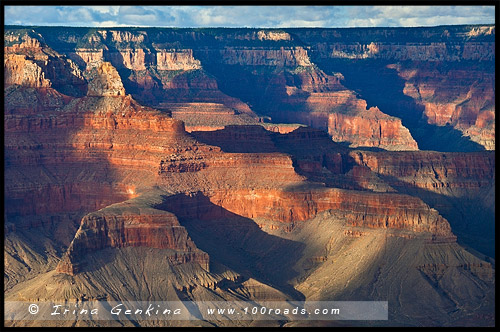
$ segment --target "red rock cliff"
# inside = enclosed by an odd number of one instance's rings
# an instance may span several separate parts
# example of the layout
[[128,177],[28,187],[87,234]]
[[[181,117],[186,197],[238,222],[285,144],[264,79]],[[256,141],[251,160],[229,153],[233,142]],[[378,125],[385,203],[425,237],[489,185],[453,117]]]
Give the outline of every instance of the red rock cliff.
[[493,152],[460,153],[416,152],[401,153],[393,152],[376,153],[364,151],[350,153],[357,164],[368,167],[375,173],[389,177],[394,185],[412,186],[433,191],[438,191],[442,188],[476,189],[490,185],[494,178],[495,162],[495,156]]
[[164,206],[183,218],[210,219],[229,218],[231,213],[249,218],[260,218],[289,224],[310,219],[320,212],[327,210],[333,210],[343,216],[348,224],[353,226],[377,228],[393,228],[425,233],[454,240],[454,236],[447,221],[439,215],[437,211],[430,208],[419,199],[404,195],[372,193],[331,189],[303,191],[299,190],[290,191],[282,190],[254,190],[242,189],[229,192],[223,191],[217,191],[210,193],[206,196],[200,193],[188,196],[182,195],[168,197]]
[[145,207],[134,207],[133,203],[124,203],[113,205],[105,209],[89,214],[82,219],[80,227],[76,234],[67,251],[58,265],[56,271],[72,275],[81,271],[85,255],[89,252],[106,248],[136,246],[143,246],[162,249],[171,249],[172,253],[166,257],[173,265],[194,262],[199,264],[208,271],[209,259],[207,254],[197,248],[189,237],[184,227],[180,226],[175,215],[167,212]]
[[435,65],[418,64],[418,66],[412,65],[411,67],[395,66],[398,73],[405,81],[404,93],[413,98],[416,102],[424,107],[423,115],[428,123],[440,126],[450,125],[459,130],[476,142],[482,145],[489,150],[495,150],[495,98],[494,87],[495,77],[494,73],[472,66],[467,70],[455,68],[444,70]]

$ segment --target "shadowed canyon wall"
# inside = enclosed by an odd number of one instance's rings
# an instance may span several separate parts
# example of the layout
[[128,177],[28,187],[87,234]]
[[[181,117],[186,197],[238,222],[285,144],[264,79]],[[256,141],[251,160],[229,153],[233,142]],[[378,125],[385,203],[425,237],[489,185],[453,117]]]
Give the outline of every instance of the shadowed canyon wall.
[[[494,272],[494,206],[495,158],[494,151],[494,27],[490,25],[400,29],[194,29],[5,27],[4,153],[5,181],[6,292],[9,296],[78,298],[82,297],[131,299],[134,294],[187,300],[212,298],[233,299],[275,298],[300,299],[365,298],[415,302],[414,306],[440,308],[421,315],[437,322],[456,322],[456,315],[482,312],[479,297],[488,311]],[[142,273],[147,288],[146,276],[152,271],[169,280],[157,294],[132,285]],[[116,270],[124,273],[116,292],[92,281],[117,280]],[[418,285],[433,297],[411,297],[406,290]],[[419,316],[401,319],[402,324],[419,325]],[[400,317],[408,317],[399,301],[394,310]],[[470,293],[478,296],[465,300]]]
[[[187,130],[215,130],[231,124],[253,124],[271,119],[275,122],[300,123],[327,130],[334,140],[356,146],[377,147],[392,150],[408,150],[425,149],[443,151],[494,149],[494,26],[450,26],[446,27],[403,29],[391,28],[363,29],[285,29],[280,31],[251,29],[101,29],[71,28],[56,34],[54,28],[18,29],[8,27],[6,32],[7,48],[17,55],[8,58],[6,65],[8,81],[22,81],[22,75],[13,69],[17,60],[27,56],[23,71],[37,71],[42,61],[18,50],[26,47],[39,48],[47,46],[68,59],[65,65],[79,72],[71,78],[82,81],[82,76],[89,77],[101,62],[108,61],[118,70],[126,90],[141,103],[162,109],[185,122]],[[46,85],[51,74],[35,74],[32,79]],[[447,144],[461,139],[464,144]],[[447,142],[438,146],[436,141]]]

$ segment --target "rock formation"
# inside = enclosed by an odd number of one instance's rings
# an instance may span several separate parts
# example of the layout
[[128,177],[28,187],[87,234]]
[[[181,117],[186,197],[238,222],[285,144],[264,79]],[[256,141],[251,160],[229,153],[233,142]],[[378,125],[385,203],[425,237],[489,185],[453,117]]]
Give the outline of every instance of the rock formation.
[[418,68],[413,67],[407,68],[397,66],[398,75],[405,80],[404,94],[413,98],[416,102],[424,107],[423,115],[428,123],[440,126],[450,125],[464,133],[465,136],[470,136],[472,140],[480,144],[489,150],[494,150],[495,115],[494,76],[493,71],[472,67],[467,70],[451,68],[447,70],[440,70],[434,65],[419,65]]
[[[432,149],[425,137],[434,137],[428,130],[419,130],[408,116],[407,111],[423,118],[432,127],[450,125],[475,143],[470,148],[494,149],[494,123],[493,70],[495,30],[493,26],[454,26],[404,32],[393,29],[354,29],[348,32],[341,29],[319,30],[309,29],[213,30],[209,32],[142,29],[133,32],[116,29],[76,30],[61,38],[52,37],[49,28],[28,31],[12,29],[6,32],[7,52],[27,56],[26,50],[46,49],[53,47],[52,53],[65,55],[71,67],[78,65],[87,76],[103,62],[110,62],[120,73],[125,88],[135,99],[144,104],[174,111],[171,115],[184,121],[188,130],[216,130],[232,124],[256,124],[260,116],[271,117],[274,122],[297,122],[328,130],[336,141],[347,141],[352,147],[365,146],[396,150]],[[350,118],[362,120],[373,117],[370,107],[363,108],[364,99],[369,99],[368,105],[375,104],[380,112],[391,116],[390,125],[383,122],[370,120],[371,126],[383,130],[377,134],[361,131],[355,135],[330,125],[329,114],[339,117],[348,112]],[[381,97],[394,101],[397,105],[381,105],[363,90],[361,95],[351,93],[357,88],[349,84],[351,68],[360,67],[362,79],[382,79],[383,84],[369,83],[387,87]],[[406,82],[401,94],[412,98],[422,109],[401,102],[390,90],[395,89],[381,71],[387,66]],[[49,85],[48,71],[40,70],[41,62],[30,65],[28,60],[14,77],[7,71],[8,82],[22,80],[22,70],[39,71],[27,85]],[[17,60],[13,58],[6,62],[6,68],[14,67]],[[472,66],[461,66],[458,61],[475,62]],[[74,81],[82,75],[75,72]],[[450,132],[450,139],[455,139],[455,133]],[[335,118],[334,123],[346,121]],[[295,111],[283,113],[284,109]]]
[[407,128],[402,125],[401,120],[382,113],[377,107],[373,107],[366,110],[359,110],[350,114],[334,113],[329,115],[328,120],[328,131],[334,141],[341,142],[351,142],[350,147],[373,147],[384,148],[388,150],[397,150],[401,151],[408,150],[418,150],[418,146]]
[[65,255],[58,264],[56,272],[72,275],[81,271],[81,266],[84,261],[83,257],[91,252],[105,248],[136,247],[148,247],[162,249],[173,249],[173,254],[167,258],[174,265],[195,262],[208,271],[209,267],[207,254],[198,249],[189,237],[184,227],[180,226],[174,214],[140,205],[134,205],[133,200],[128,202],[111,205],[103,209],[85,216],[82,220],[79,228]]
[[100,97],[109,96],[125,96],[125,91],[121,79],[116,70],[109,62],[104,62],[96,69],[96,76],[91,82],[88,87],[87,96],[96,96]]
[[[146,300],[203,301],[212,299],[232,301],[365,299],[391,301],[390,321],[380,325],[458,325],[462,322],[478,323],[472,315],[485,315],[488,325],[494,308],[494,237],[494,203],[495,159],[494,150],[494,99],[493,94],[494,26],[464,26],[411,29],[185,29],[72,28],[63,33],[55,27],[24,28],[5,27],[4,139],[6,296],[9,300]],[[462,133],[472,136],[462,152],[448,152],[445,143],[460,135],[451,150],[462,147]],[[388,90],[380,99],[374,98],[381,89]],[[217,320],[206,324],[231,325]],[[461,63],[474,64],[470,70]],[[413,294],[416,286],[423,294]]]
[[[355,29],[348,34],[341,30],[333,30],[322,33],[320,42],[318,32],[311,29],[297,30],[297,36],[307,43],[312,43],[311,56],[313,60],[324,71],[341,72],[345,78],[344,84],[349,88],[356,87],[362,98],[379,107],[382,112],[401,118],[404,126],[408,128],[421,149],[449,151],[494,149],[493,125],[494,113],[494,26],[449,26],[421,31],[413,30],[401,35],[397,29],[388,28],[371,30]],[[455,146],[450,143],[460,141],[463,134],[463,143]],[[442,146],[436,144],[439,140],[447,142]],[[450,130],[447,125],[457,131]]]

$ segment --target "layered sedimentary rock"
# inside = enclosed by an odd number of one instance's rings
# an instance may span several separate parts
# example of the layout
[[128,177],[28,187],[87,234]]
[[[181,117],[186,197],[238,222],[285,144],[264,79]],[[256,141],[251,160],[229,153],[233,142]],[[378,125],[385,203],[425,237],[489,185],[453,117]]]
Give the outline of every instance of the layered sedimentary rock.
[[118,31],[99,30],[86,37],[87,48],[80,47],[73,52],[68,52],[69,57],[84,68],[86,76],[92,76],[92,69],[100,66],[101,63],[108,61],[121,73],[125,88],[135,98],[142,103],[159,108],[171,113],[173,117],[185,121],[188,131],[200,129],[212,130],[221,128],[228,124],[247,124],[257,122],[257,117],[248,106],[237,99],[221,93],[215,80],[205,73],[199,60],[193,57],[193,49],[185,48],[181,49],[165,47],[161,41],[156,41],[151,44],[152,49],[147,46],[151,42],[147,33],[143,32],[134,33]]
[[343,142],[351,142],[350,147],[377,147],[389,150],[418,150],[417,142],[413,138],[407,128],[403,126],[400,119],[383,114],[376,106],[365,110],[362,109],[352,114],[333,113],[328,116],[328,131],[334,141]]
[[412,186],[433,191],[438,191],[442,188],[459,189],[476,189],[490,185],[494,179],[495,157],[493,152],[461,153],[411,152],[405,154],[384,152],[384,153],[362,152],[350,153],[356,163],[368,167],[377,174],[388,177],[387,181],[393,179],[391,185],[398,185]]
[[[216,50],[219,54],[219,56],[224,64],[231,65],[260,66],[296,67],[308,67],[312,65],[309,58],[306,50],[301,47],[288,48],[280,47],[281,48],[266,50],[239,48],[230,48],[222,50]],[[206,57],[214,57],[214,54],[207,53]]]
[[[192,189],[198,180],[184,182],[181,174],[198,172],[209,167],[213,170],[203,173],[199,178],[207,177],[205,188],[223,187],[217,174],[233,169],[243,169],[243,174],[253,174],[254,181],[266,182],[259,174],[275,175],[274,180],[281,178],[285,181],[300,181],[301,177],[295,174],[291,159],[284,155],[234,155],[230,157],[221,154],[219,148],[198,143],[185,132],[183,123],[153,109],[141,106],[129,96],[122,96],[124,90],[116,70],[110,63],[103,62],[96,70],[96,75],[89,83],[88,97],[70,98],[59,93],[51,88],[32,90],[22,87],[13,87],[7,102],[23,97],[35,98],[35,103],[52,95],[56,103],[52,105],[38,104],[38,109],[31,109],[29,103],[9,103],[4,123],[6,132],[6,174],[8,179],[5,190],[8,207],[6,211],[7,217],[51,214],[72,211],[90,211],[102,208],[112,203],[136,196],[136,191],[151,186],[158,180],[174,178],[170,183],[164,183],[165,188],[178,191],[184,188],[180,185],[175,187],[175,181],[184,183],[186,189]],[[93,250],[111,247],[142,246],[174,250],[171,259],[172,263],[195,262],[208,269],[208,255],[199,254],[184,229],[175,220],[175,216],[163,211],[153,210],[156,216],[141,208],[128,210],[125,217],[106,215],[106,210],[100,214],[87,216],[82,219],[80,229],[56,271],[71,274],[77,273],[80,257]],[[23,183],[18,181],[20,173],[25,178],[41,178]]]
[[[160,107],[185,122],[188,130],[207,130],[222,129],[225,125],[257,123],[258,118],[247,105],[220,92],[216,81],[204,71],[200,60],[194,58],[191,50],[183,49],[170,52],[161,48],[161,44],[156,44],[154,52],[144,49],[144,45],[156,37],[143,32],[128,34],[122,37],[123,32],[101,30],[86,37],[85,43],[95,46],[87,52],[82,47],[72,52],[63,48],[71,59],[90,72],[104,61],[110,61],[121,73],[126,89],[141,102],[156,104],[161,103]],[[353,105],[341,96],[347,92],[333,93],[337,90],[345,90],[339,82],[339,77],[326,75],[314,67],[305,48],[298,46],[277,47],[273,45],[269,48],[248,48],[234,47],[215,49],[196,50],[196,54],[211,70],[217,63],[231,67],[238,65],[244,68],[258,67],[267,69],[256,77],[260,81],[269,81],[256,89],[257,93],[264,93],[265,104],[253,105],[260,111],[268,109],[264,115],[270,115],[275,121],[288,122],[297,122],[324,128],[328,128],[328,113],[340,111]],[[285,41],[292,42],[290,35],[273,32],[262,31],[249,39],[270,43]],[[226,82],[220,80],[221,72],[210,70],[226,91],[234,93],[233,89],[227,89]],[[290,114],[283,114],[277,107],[276,101],[284,104],[279,107],[296,110]],[[332,128],[335,139],[345,135]],[[353,145],[357,146],[366,142],[357,142],[355,136],[345,137],[354,140]],[[269,77],[274,68],[285,70]],[[202,104],[188,104],[196,99]],[[405,146],[406,142],[402,139],[399,145]],[[384,135],[392,136],[392,132],[388,131]],[[392,141],[399,141],[399,137],[394,137]],[[252,96],[248,101],[254,103]],[[364,111],[358,106],[357,111]],[[281,90],[287,91],[283,95]],[[355,111],[352,116],[357,117]],[[129,45],[135,45],[135,49]],[[236,92],[241,99],[240,93]]]
[[493,71],[488,70],[488,66],[483,68],[472,65],[468,70],[451,68],[443,70],[433,64],[431,65],[420,64],[416,66],[412,64],[408,69],[403,66],[396,66],[397,74],[405,80],[404,94],[413,98],[416,102],[424,107],[423,114],[428,123],[440,126],[450,125],[459,130],[476,142],[480,144],[489,150],[495,150],[495,101],[494,86],[495,76]]
[[35,88],[43,88],[52,87],[57,89],[61,92],[73,96],[83,96],[86,92],[86,83],[80,68],[73,62],[69,59],[55,51],[43,41],[43,36],[33,30],[29,30],[24,33],[6,33],[5,38],[6,44],[4,49],[5,53],[4,65],[5,85],[18,85]]
[[463,243],[488,256],[494,256],[495,202],[495,154],[491,151],[469,153],[456,153],[420,152],[403,153],[387,152],[375,154],[371,152],[353,152],[349,154],[358,166],[366,172],[371,172],[381,179],[392,189],[418,197],[437,210],[449,221],[455,233]]
[[163,50],[157,53],[157,65],[159,70],[192,70],[201,68],[201,64],[199,60],[194,59],[191,48],[185,50],[173,51]]
[[[464,141],[469,140],[478,144],[462,144],[463,148],[476,151],[483,148],[494,149],[494,61],[495,57],[494,46],[495,26],[451,26],[425,30],[409,30],[404,33],[391,28],[372,30],[354,29],[350,31],[325,31],[320,34],[316,31],[307,29],[295,31],[300,38],[314,44],[311,50],[312,58],[324,71],[341,71],[346,79],[345,85],[351,88],[355,86],[359,89],[361,96],[389,115],[400,117],[423,149],[433,149],[431,141],[447,139],[457,141],[461,134],[465,136]],[[435,143],[433,148],[445,151],[460,151],[460,147],[448,143],[441,146]],[[449,129],[437,130],[433,126],[441,127],[450,126],[458,131],[459,135]],[[394,72],[387,71],[386,67]]]
[[184,227],[180,225],[175,215],[167,212],[147,207],[134,206],[132,201],[111,206],[107,208],[87,215],[82,219],[80,227],[76,234],[65,255],[58,264],[56,272],[73,275],[82,269],[81,265],[85,262],[85,255],[94,251],[107,248],[132,247],[148,247],[162,249],[170,249],[174,251],[166,258],[174,265],[192,262],[199,263],[204,269],[208,270],[208,255],[197,248],[188,235]]
[[408,196],[392,194],[373,194],[339,190],[316,190],[311,191],[255,190],[234,190],[229,193],[222,191],[215,191],[207,198],[199,193],[189,197],[179,196],[173,196],[167,199],[165,208],[170,209],[181,217],[195,219],[218,219],[228,217],[233,214],[250,218],[260,218],[292,225],[297,222],[304,221],[314,218],[318,213],[328,210],[334,210],[338,213],[344,214],[348,224],[352,226],[375,228],[393,228],[425,233],[437,237],[455,240],[447,221],[440,216],[436,210],[431,209],[418,199]]
[[493,255],[492,237],[478,242],[475,235],[492,232],[494,225],[494,171],[494,152],[461,153],[417,152],[382,152],[352,151],[329,140],[325,132],[308,128],[300,128],[286,135],[267,131],[257,127],[230,127],[212,132],[196,132],[195,136],[203,142],[221,147],[223,151],[229,152],[252,151],[269,152],[278,151],[290,154],[297,172],[312,181],[321,182],[330,187],[373,192],[392,193],[399,192],[419,197],[446,217],[460,234],[461,238],[473,247],[488,255]]
[[[490,25],[486,26],[472,26],[459,25],[455,26],[442,26],[429,29],[413,29],[403,30],[396,28],[364,29],[365,28],[320,30],[312,29],[289,29],[295,34],[304,41],[315,46],[322,56],[329,57],[343,57],[353,59],[375,58],[402,61],[410,60],[415,61],[445,61],[468,60],[493,60],[495,56],[493,39],[495,35],[495,27]],[[451,47],[447,47],[449,43],[458,42]]]
[[51,84],[49,80],[45,78],[45,74],[42,72],[42,68],[34,62],[27,59],[25,55],[19,55],[15,54],[7,58],[4,65],[7,69],[5,73],[5,84],[8,85],[16,84],[31,87],[49,87]]
[[257,119],[252,115],[245,113],[241,113],[234,108],[225,105],[220,103],[210,102],[194,103],[163,103],[157,107],[171,114],[173,118],[180,120],[184,122],[186,131],[190,132],[195,131],[211,131],[221,129],[228,125],[245,125],[257,123]]
[[[121,29],[73,29],[63,37],[50,36],[50,28],[33,29],[29,31],[12,29],[7,31],[8,52],[17,54],[8,63],[6,69],[15,66],[26,49],[38,49],[50,47],[71,60],[65,66],[80,66],[80,71],[87,76],[104,61],[111,62],[121,75],[125,89],[141,102],[150,106],[159,105],[166,110],[175,109],[173,116],[185,121],[187,130],[216,130],[232,124],[250,124],[258,122],[258,116],[269,116],[276,122],[298,122],[328,130],[335,140],[346,139],[353,146],[375,146],[391,150],[413,150],[425,137],[407,117],[404,103],[395,106],[376,105],[380,111],[396,118],[388,125],[370,119],[370,126],[382,128],[382,135],[360,132],[356,136],[329,125],[329,114],[343,114],[347,111],[352,119],[366,120],[365,110],[338,96],[351,92],[352,86],[345,87],[343,74],[349,74],[350,66],[363,66],[369,69],[366,73],[382,80],[376,84],[393,89],[384,75],[372,75],[371,70],[388,66],[397,70],[400,77],[406,81],[403,93],[422,106],[422,110],[412,108],[408,111],[424,118],[429,124],[440,126],[448,124],[486,149],[494,149],[494,125],[493,70],[495,30],[493,26],[455,26],[401,31],[397,29],[302,29],[264,30],[249,29],[193,31],[178,31],[166,29],[143,29],[128,31]],[[27,61],[23,70],[39,72],[30,84],[47,86],[52,76],[43,70],[40,61],[31,65]],[[458,61],[480,62],[484,65],[466,68]],[[8,81],[22,81],[22,74],[11,75],[7,73]],[[332,60],[345,61],[334,68],[324,63]],[[410,136],[417,135],[417,144],[405,133],[410,128]],[[371,95],[364,95],[355,97],[361,102]],[[187,105],[194,101],[207,104],[205,108],[199,104]],[[396,100],[388,90],[387,98]],[[75,72],[74,79],[81,79],[81,75]],[[420,148],[429,149],[425,141]],[[175,103],[184,103],[179,108]]]
[[[346,141],[352,146],[374,146],[391,150],[417,150],[417,145],[408,131],[397,118],[389,117],[373,107],[368,109],[366,101],[360,98],[352,91],[345,88],[340,82],[343,78],[341,74],[328,75],[312,64],[308,52],[299,48],[295,50],[293,48],[287,52],[282,49],[273,53],[263,54],[259,49],[247,50],[240,54],[240,50],[225,49],[220,57],[200,52],[200,57],[209,63],[209,69],[219,77],[236,76],[244,76],[249,77],[239,82],[226,82],[224,88],[239,96],[243,100],[248,100],[259,112],[270,116],[274,122],[300,123],[328,131],[334,141]],[[364,130],[359,126],[348,125],[367,121]],[[257,90],[245,91],[248,85],[255,85]],[[375,132],[367,127],[379,128]],[[261,58],[269,60],[263,62]]]
[[[63,96],[48,88],[44,90],[28,90],[21,86],[10,95],[11,99],[22,96],[45,98],[48,93],[60,98],[60,103],[45,108],[43,103],[38,105],[41,110],[30,109],[29,104],[19,105],[9,104],[4,123],[6,134],[6,181],[5,192],[7,205],[6,218],[35,215],[46,215],[74,211],[93,211],[113,203],[136,196],[136,188],[151,185],[164,154],[196,149],[193,138],[187,137],[183,123],[157,111],[141,106],[129,96],[123,96],[124,89],[115,68],[109,63],[103,63],[97,69],[97,75],[89,84],[89,96],[75,99]],[[106,241],[108,235],[99,233],[95,223],[97,235],[82,245],[77,235],[76,248],[71,247],[57,271],[72,274],[76,271],[72,264],[76,256],[84,254],[84,247],[99,244],[95,249],[118,246],[145,246],[177,250],[172,255],[172,261],[177,263],[196,261],[205,267],[209,266],[207,254],[196,259],[196,248],[183,229],[175,221],[175,217],[163,212],[161,216],[153,216],[139,209],[128,213],[124,219],[103,216],[94,218],[87,216],[82,220],[81,229],[93,228],[88,225],[89,220],[99,220],[111,229],[125,230],[115,223],[128,224],[122,242],[112,237]],[[34,181],[20,182],[18,175]]]
[[87,96],[125,96],[125,91],[121,79],[116,70],[109,62],[103,62],[97,69],[96,76],[88,87]]
[[[457,47],[452,49],[435,42],[439,28],[412,30],[403,42],[395,29],[355,29],[350,38],[335,29],[274,30],[264,29],[96,29],[72,28],[60,35],[55,28],[6,29],[6,88],[4,93],[6,238],[8,295],[10,299],[132,299],[184,300],[277,298],[322,300],[362,298],[394,301],[394,315],[402,314],[401,324],[450,323],[472,312],[489,312],[494,268],[482,258],[492,253],[474,247],[477,259],[459,246],[481,241],[491,250],[491,227],[494,223],[494,152],[446,153],[423,151],[370,151],[351,147],[383,148],[389,150],[417,150],[420,146],[422,122],[433,128],[447,123],[461,130],[494,130],[494,98],[485,98],[495,77],[490,73],[480,82],[493,57],[490,39],[495,29],[464,27],[447,31]],[[396,83],[385,85],[389,91],[396,87],[399,106],[418,98],[431,103],[430,95],[462,104],[439,111],[429,124],[432,105],[413,122],[399,109],[377,105],[350,86],[350,65],[340,69],[326,66],[323,61],[350,59],[383,61],[370,63],[380,75],[382,89],[390,76]],[[418,59],[425,61],[486,61],[462,87],[444,83],[442,92],[425,74],[437,69],[427,64],[414,76],[408,66],[391,62]],[[465,82],[468,70],[452,70],[441,74],[452,73],[456,79]],[[425,296],[411,295],[414,284],[425,291]],[[362,70],[367,63],[344,62]],[[482,131],[481,145],[488,140]]]

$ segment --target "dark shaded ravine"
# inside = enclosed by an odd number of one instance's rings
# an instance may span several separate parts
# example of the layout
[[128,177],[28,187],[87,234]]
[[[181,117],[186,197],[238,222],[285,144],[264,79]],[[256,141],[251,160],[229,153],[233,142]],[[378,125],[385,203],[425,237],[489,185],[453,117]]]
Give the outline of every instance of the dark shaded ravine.
[[423,116],[424,107],[416,103],[413,98],[407,96],[402,92],[405,85],[404,79],[400,78],[394,69],[386,68],[388,62],[377,60],[362,60],[328,59],[314,57],[314,53],[310,56],[318,66],[328,74],[336,72],[342,73],[345,79],[342,83],[348,88],[360,93],[360,97],[366,100],[369,107],[376,106],[384,113],[401,119],[403,126],[407,127],[417,143],[420,150],[430,150],[444,152],[463,152],[484,151],[484,147],[466,137],[458,130],[449,125],[439,126],[429,124]]

